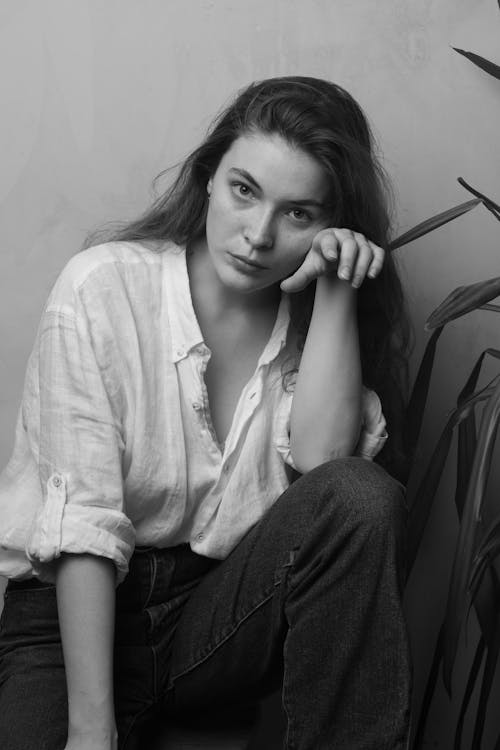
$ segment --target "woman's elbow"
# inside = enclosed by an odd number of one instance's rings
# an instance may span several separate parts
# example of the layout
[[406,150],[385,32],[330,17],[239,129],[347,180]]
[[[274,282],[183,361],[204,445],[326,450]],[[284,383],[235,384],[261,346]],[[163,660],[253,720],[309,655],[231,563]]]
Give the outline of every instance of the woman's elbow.
[[351,444],[336,445],[327,449],[312,448],[311,446],[295,446],[291,442],[291,453],[293,461],[297,471],[302,474],[307,473],[318,466],[326,462],[339,458],[343,458],[353,455],[355,446]]

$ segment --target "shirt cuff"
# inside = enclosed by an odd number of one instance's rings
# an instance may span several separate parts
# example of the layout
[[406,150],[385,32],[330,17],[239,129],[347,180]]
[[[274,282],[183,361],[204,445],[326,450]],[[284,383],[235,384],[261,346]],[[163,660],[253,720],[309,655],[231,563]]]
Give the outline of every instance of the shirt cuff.
[[362,413],[363,421],[360,436],[355,450],[354,455],[362,457],[371,460],[384,446],[388,438],[388,434],[386,428],[386,421],[382,411],[381,401],[376,392],[363,385],[362,392]]
[[135,545],[135,532],[129,519],[119,510],[95,506],[84,506],[68,503],[66,481],[62,474],[57,473],[51,475],[47,483],[47,500],[35,520],[26,547],[26,553],[32,565],[35,575],[41,579],[50,582],[55,582],[55,568],[54,561],[64,552],[79,554],[90,554],[114,560],[116,568],[116,586],[124,579],[128,571],[128,564]]
[[293,396],[293,392],[286,392],[283,398],[276,426],[276,437],[274,443],[277,450],[285,463],[296,471],[298,471],[293,459],[290,446],[290,428],[291,408]]

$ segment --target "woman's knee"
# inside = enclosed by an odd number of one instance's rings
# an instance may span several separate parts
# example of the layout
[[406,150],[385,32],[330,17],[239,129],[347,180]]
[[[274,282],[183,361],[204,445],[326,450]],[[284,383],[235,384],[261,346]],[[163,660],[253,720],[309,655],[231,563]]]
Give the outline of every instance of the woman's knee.
[[321,501],[318,508],[319,512],[334,516],[338,522],[339,514],[360,524],[367,524],[371,529],[375,526],[401,526],[406,518],[405,488],[378,464],[360,457],[350,456],[329,461],[320,465],[302,477],[317,488],[316,498]]

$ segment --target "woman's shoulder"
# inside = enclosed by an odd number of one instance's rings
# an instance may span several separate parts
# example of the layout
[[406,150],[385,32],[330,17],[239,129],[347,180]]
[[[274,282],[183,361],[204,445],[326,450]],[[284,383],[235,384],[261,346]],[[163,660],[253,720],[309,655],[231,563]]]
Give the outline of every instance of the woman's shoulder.
[[178,249],[173,242],[135,241],[111,241],[89,247],[77,253],[69,259],[69,260],[61,272],[77,286],[83,283],[98,269],[107,266],[134,265],[138,264],[155,265],[161,264],[164,256]]
[[89,247],[77,253],[69,259],[59,274],[52,289],[47,303],[47,307],[60,307],[84,293],[112,292],[115,283],[122,286],[125,280],[129,282],[139,275],[126,272],[131,266],[162,266],[171,254],[179,252],[180,248],[172,242],[134,241],[111,241]]

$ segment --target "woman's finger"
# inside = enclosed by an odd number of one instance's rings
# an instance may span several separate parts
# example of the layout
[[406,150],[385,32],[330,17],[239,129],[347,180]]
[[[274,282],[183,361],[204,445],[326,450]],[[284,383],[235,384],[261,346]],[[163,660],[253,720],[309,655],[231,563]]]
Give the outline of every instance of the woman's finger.
[[318,234],[312,244],[312,250],[316,246],[323,257],[328,263],[336,262],[338,258],[340,242],[333,231],[328,230],[327,232],[322,232]]
[[310,250],[307,254],[304,260],[297,270],[290,276],[281,282],[280,287],[282,290],[288,293],[301,291],[314,279],[321,273],[318,262],[318,255]]
[[359,250],[357,241],[352,235],[342,240],[340,248],[339,258],[338,277],[344,280],[350,280],[357,258]]
[[368,276],[372,278],[376,277],[382,268],[385,261],[385,250],[374,243],[373,242],[369,242],[373,255],[373,259],[368,271]]
[[352,286],[358,288],[362,284],[373,261],[374,254],[369,242],[363,235],[356,235],[356,240],[358,247],[358,255],[356,264],[352,276]]

